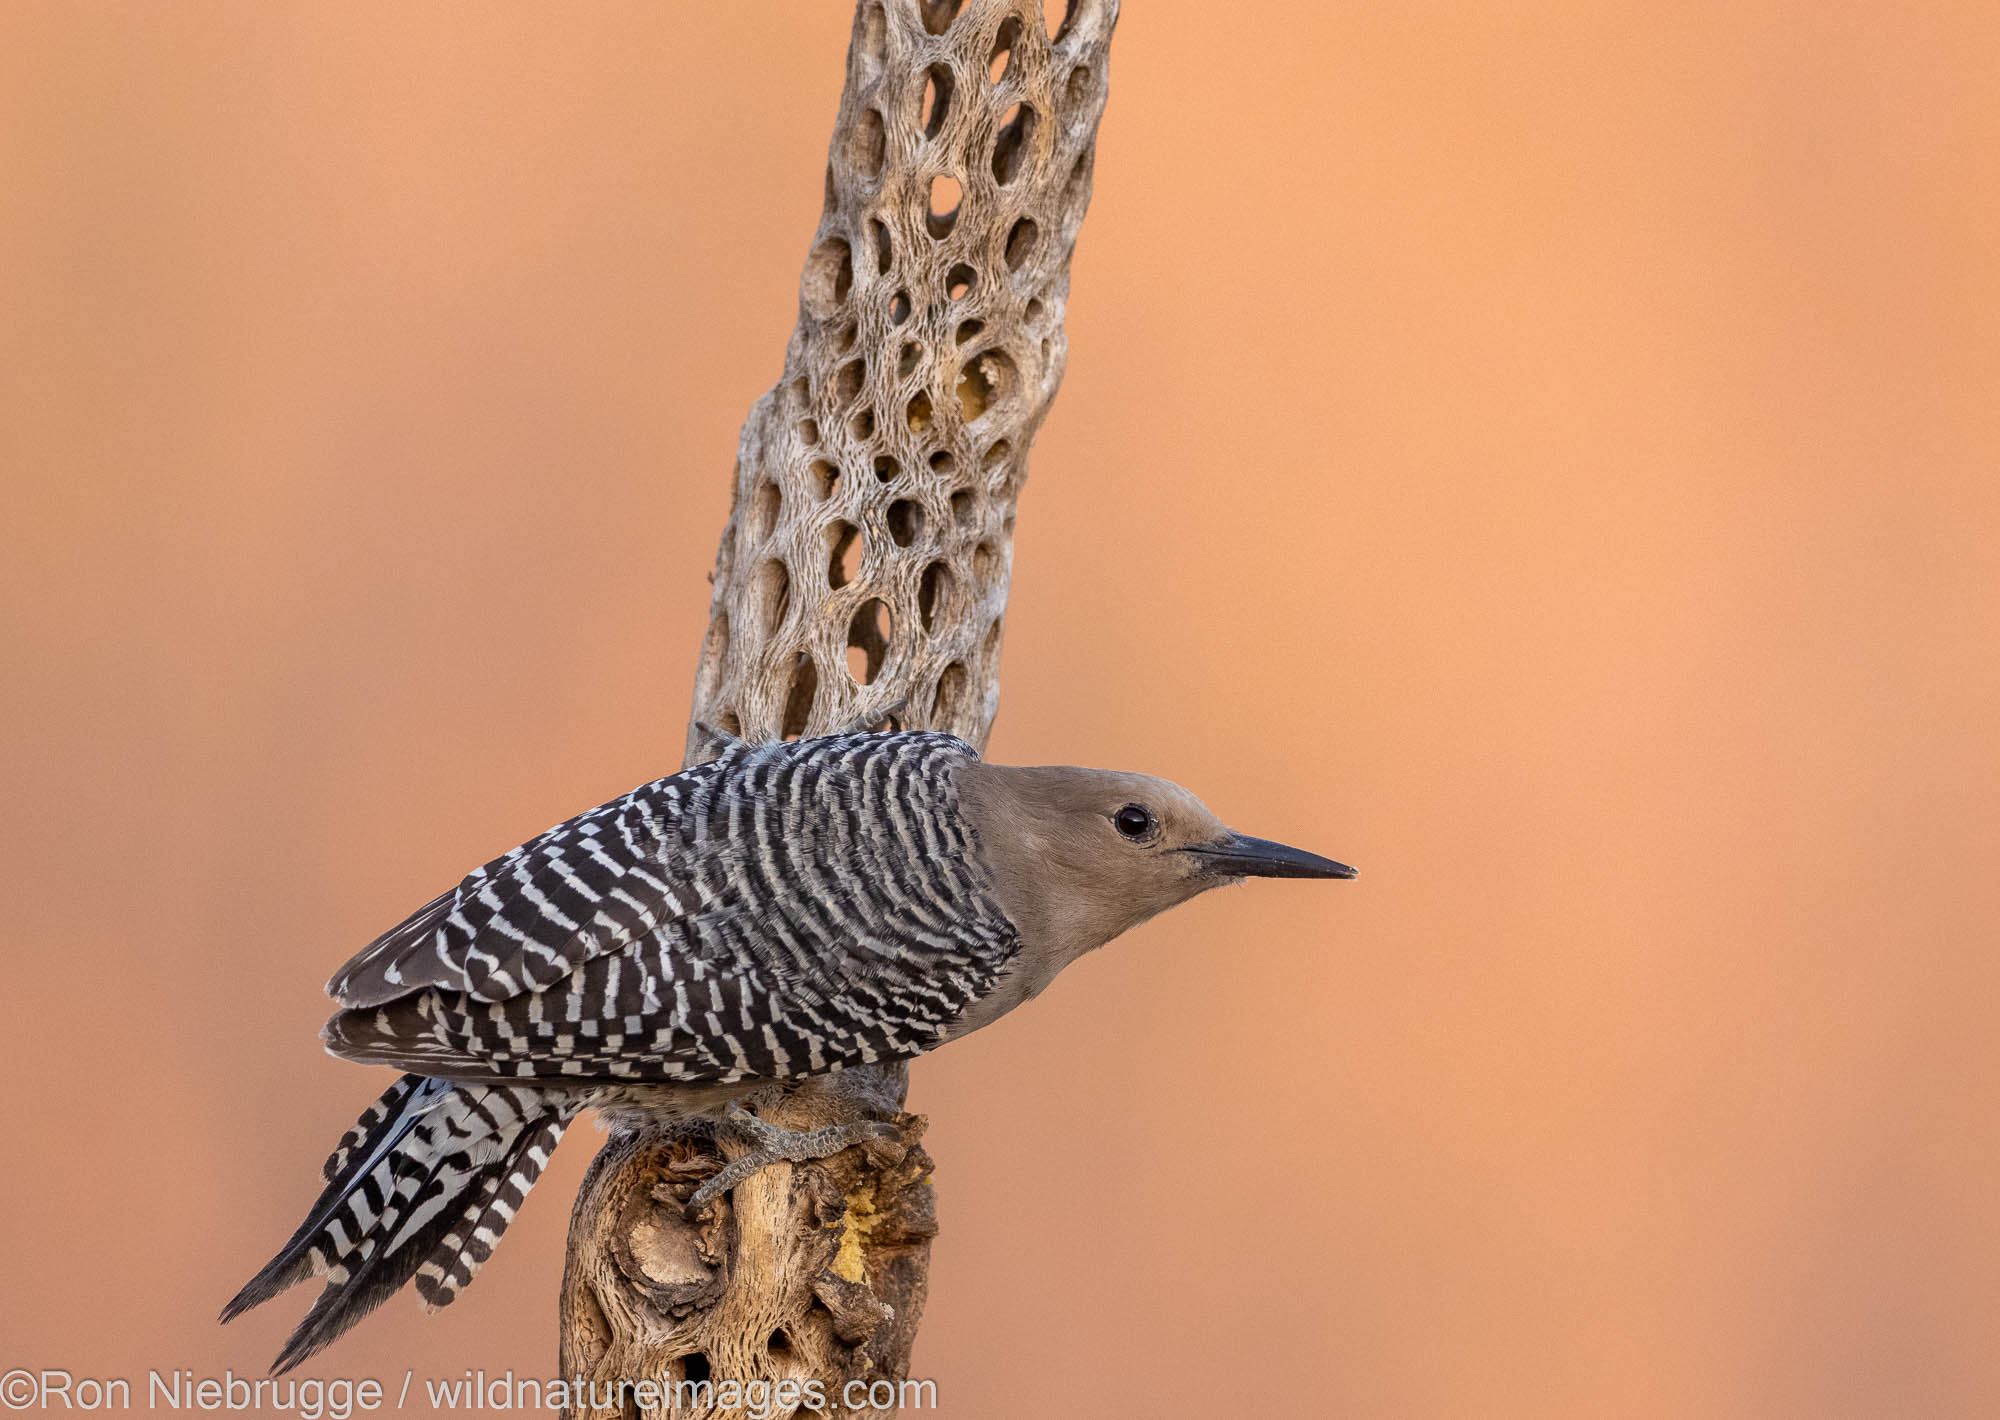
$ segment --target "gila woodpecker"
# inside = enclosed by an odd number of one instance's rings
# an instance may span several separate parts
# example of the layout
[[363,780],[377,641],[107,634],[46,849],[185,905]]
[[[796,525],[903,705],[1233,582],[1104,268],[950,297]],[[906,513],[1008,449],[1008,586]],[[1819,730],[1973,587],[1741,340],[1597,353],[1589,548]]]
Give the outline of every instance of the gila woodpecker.
[[778,1082],[916,1056],[989,1023],[1039,993],[1064,966],[1167,908],[1243,876],[1352,878],[1355,870],[1301,850],[1231,832],[1184,788],[1149,776],[1074,768],[989,766],[966,743],[942,733],[853,733],[755,746],[732,740],[720,758],[654,782],[561,824],[481,867],[354,957],[327,985],[340,1007],[322,1033],[332,1055],[406,1071],[347,1133],[324,1166],[325,1188],[292,1238],[225,1308],[224,1321],[315,1274],[326,1286],[273,1365],[282,1372],[322,1348],[408,1280],[430,1308],[449,1304],[491,1253],[572,1118],[584,1109],[657,1123],[703,1120],[747,1134],[752,1149],[696,1192],[697,1209],[769,1161],[822,1157],[894,1126],[866,1123],[792,1134],[756,1119],[741,1102]]

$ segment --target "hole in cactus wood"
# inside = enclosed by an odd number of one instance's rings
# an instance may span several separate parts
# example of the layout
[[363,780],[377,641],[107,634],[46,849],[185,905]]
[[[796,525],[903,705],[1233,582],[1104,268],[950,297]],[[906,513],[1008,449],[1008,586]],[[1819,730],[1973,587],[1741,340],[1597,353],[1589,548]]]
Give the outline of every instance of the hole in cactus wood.
[[809,654],[801,652],[795,667],[784,707],[780,738],[791,740],[801,737],[810,721],[818,688],[818,675],[816,667]]
[[[1031,218],[1023,217],[1015,223],[1008,236],[1004,251],[1006,264],[1010,271],[1018,271],[1034,250],[1039,234],[1038,226]],[[1039,303],[1030,302],[1031,307]]]
[[1072,115],[1079,115],[1088,104],[1094,87],[1091,71],[1087,65],[1079,65],[1070,72],[1065,85],[1065,103]]
[[958,723],[966,698],[969,680],[964,663],[955,661],[946,667],[940,678],[935,691],[931,721],[933,727],[948,728]]
[[759,483],[753,495],[751,523],[752,539],[760,544],[770,536],[775,527],[781,504],[780,490],[775,483],[767,480]]
[[845,239],[828,238],[817,246],[808,261],[804,275],[802,297],[809,313],[820,319],[830,318],[845,300],[851,287],[852,277],[851,251]]
[[934,35],[944,34],[958,14],[963,0],[920,0],[919,9],[923,26],[927,33]]
[[995,143],[992,159],[992,172],[1000,186],[1010,185],[1021,172],[1038,118],[1033,107],[1017,103],[1009,112]]
[[872,684],[880,672],[888,647],[893,621],[886,605],[880,598],[871,598],[861,604],[850,621],[847,636],[847,663],[850,675],[859,685]]
[[1022,34],[1022,27],[1018,17],[1009,16],[999,28],[989,59],[989,82],[997,83],[1007,72],[1013,57],[1014,49]]
[[920,126],[926,139],[935,139],[946,121],[951,98],[953,80],[951,70],[943,64],[936,64],[927,69],[919,116]]
[[1016,371],[1012,360],[1001,350],[989,350],[973,357],[962,371],[956,390],[964,420],[969,424],[981,418],[993,407],[1011,397],[1016,384]]
[[920,580],[918,599],[918,605],[921,624],[927,633],[933,629],[937,610],[941,602],[949,596],[952,585],[952,574],[949,565],[941,559],[932,562],[925,569]]
[[941,240],[950,234],[958,218],[963,190],[957,179],[948,174],[939,174],[930,182],[926,228],[931,238]]
[[836,520],[828,530],[827,540],[829,548],[828,579],[830,588],[837,589],[851,582],[859,571],[863,550],[858,526],[844,520]]
[[852,164],[862,177],[873,179],[882,171],[886,155],[886,132],[883,117],[878,110],[870,108],[861,115],[851,136],[849,151]]

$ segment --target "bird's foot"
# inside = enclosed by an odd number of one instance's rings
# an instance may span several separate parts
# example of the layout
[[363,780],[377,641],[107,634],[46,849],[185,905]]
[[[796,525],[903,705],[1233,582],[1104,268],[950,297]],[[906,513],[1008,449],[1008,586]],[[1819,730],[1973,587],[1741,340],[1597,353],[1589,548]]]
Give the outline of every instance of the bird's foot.
[[723,753],[746,746],[749,742],[740,737],[705,720],[695,720],[694,727],[719,746]]
[[845,735],[869,732],[882,727],[903,714],[908,704],[907,697],[896,697],[860,714],[843,727],[833,733]]
[[696,1189],[685,1207],[691,1220],[716,1198],[773,1163],[802,1162],[825,1158],[870,1140],[888,1140],[900,1138],[899,1126],[889,1121],[865,1121],[828,1126],[808,1131],[789,1130],[766,1122],[737,1104],[729,1105],[724,1120],[752,1143],[749,1151],[730,1162]]

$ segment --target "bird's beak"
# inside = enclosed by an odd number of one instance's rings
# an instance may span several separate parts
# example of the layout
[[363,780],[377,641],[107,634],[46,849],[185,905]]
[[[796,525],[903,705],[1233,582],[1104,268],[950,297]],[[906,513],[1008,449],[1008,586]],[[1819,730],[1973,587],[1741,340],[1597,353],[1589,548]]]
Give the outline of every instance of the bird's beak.
[[1232,834],[1217,843],[1190,846],[1186,851],[1193,855],[1203,870],[1225,877],[1282,877],[1352,879],[1357,876],[1357,869],[1309,852],[1269,840],[1238,834]]

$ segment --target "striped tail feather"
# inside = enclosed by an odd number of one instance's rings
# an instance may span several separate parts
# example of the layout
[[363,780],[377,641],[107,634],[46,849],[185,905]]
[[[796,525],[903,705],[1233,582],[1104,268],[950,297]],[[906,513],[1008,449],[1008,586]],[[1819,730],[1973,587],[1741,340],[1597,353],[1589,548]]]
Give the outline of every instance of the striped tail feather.
[[361,1117],[326,1161],[327,1187],[292,1238],[223,1310],[225,1322],[315,1274],[326,1278],[325,1287],[272,1366],[280,1374],[325,1347],[414,1276],[421,1299],[431,1310],[449,1303],[483,1264],[534,1183],[578,1106],[570,1099],[528,1088],[448,1082],[405,1074]]
[[225,1323],[326,1268],[322,1259],[316,1267],[312,1251],[315,1238],[346,1197],[361,1183],[358,1164],[387,1147],[391,1148],[414,1127],[423,1110],[435,1104],[438,1096],[450,1088],[442,1082],[407,1074],[399,1078],[344,1135],[322,1168],[326,1185],[297,1230],[265,1267],[225,1306],[220,1319]]
[[542,1172],[568,1124],[572,1111],[550,1116],[521,1132],[503,1167],[488,1168],[478,1191],[415,1272],[415,1287],[426,1310],[435,1311],[449,1304],[471,1281],[488,1258]]
[[323,1166],[322,1175],[329,1185],[337,1181],[358,1149],[363,1148],[379,1131],[383,1121],[400,1113],[403,1105],[414,1092],[439,1083],[418,1075],[406,1074],[397,1080],[381,1098],[369,1107],[343,1137]]

